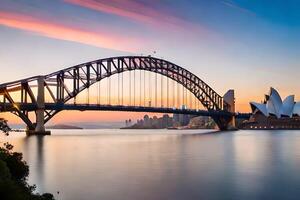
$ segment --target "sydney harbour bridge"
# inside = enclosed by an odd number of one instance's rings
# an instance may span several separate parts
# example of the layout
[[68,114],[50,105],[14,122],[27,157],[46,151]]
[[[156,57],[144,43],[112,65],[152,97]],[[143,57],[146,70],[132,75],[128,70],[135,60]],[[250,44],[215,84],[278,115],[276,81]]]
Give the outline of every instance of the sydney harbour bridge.
[[11,112],[20,118],[26,124],[28,134],[45,134],[49,133],[45,129],[45,124],[58,113],[65,110],[77,110],[122,111],[143,112],[166,113],[189,114],[199,116],[210,116],[216,123],[220,130],[226,130],[231,127],[235,126],[234,122],[236,117],[247,118],[248,114],[235,114],[234,91],[230,90],[223,96],[220,95],[207,84],[194,74],[184,68],[165,60],[149,56],[122,56],[120,57],[113,57],[96,60],[71,67],[46,75],[38,76],[2,84],[0,84],[0,112]]

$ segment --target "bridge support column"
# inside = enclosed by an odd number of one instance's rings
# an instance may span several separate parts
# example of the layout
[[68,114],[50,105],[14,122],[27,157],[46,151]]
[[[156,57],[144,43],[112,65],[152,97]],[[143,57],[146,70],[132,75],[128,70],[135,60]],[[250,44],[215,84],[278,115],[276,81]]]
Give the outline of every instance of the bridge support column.
[[[235,118],[234,114],[233,116],[215,117],[213,118],[219,129],[219,130],[223,131],[228,130],[236,130]],[[234,90],[230,89],[232,90],[228,90],[223,97],[223,101],[224,107],[223,109],[233,114],[235,113],[235,97]]]
[[213,119],[217,125],[220,131],[232,130],[236,130],[235,126],[232,126],[233,116],[230,117],[230,116],[226,117],[213,117]]
[[[224,108],[231,113],[235,113],[235,93],[233,89],[231,89],[227,91],[223,97],[224,104],[225,104],[225,102],[228,107]],[[235,116],[233,116],[224,121],[228,121],[226,126],[227,126],[226,130],[234,130],[236,129]]]
[[36,121],[36,125],[35,130],[29,130],[27,131],[27,135],[50,135],[51,132],[45,130],[44,119],[45,100],[44,81],[44,79],[41,75],[38,79],[38,87],[37,98],[37,102]]

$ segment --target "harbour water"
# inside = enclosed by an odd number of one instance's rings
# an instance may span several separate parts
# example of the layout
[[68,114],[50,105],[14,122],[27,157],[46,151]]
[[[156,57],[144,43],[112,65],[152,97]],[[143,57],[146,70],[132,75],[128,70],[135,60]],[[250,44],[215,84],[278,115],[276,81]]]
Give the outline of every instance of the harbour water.
[[220,199],[252,199],[300,199],[300,131],[240,131],[219,133],[206,130],[113,130],[57,130],[53,131],[51,136],[38,137],[34,136],[28,137],[19,133],[12,134],[8,137],[1,136],[1,142],[7,141],[13,144],[16,151],[21,151],[30,167],[29,184],[37,184],[37,192],[52,192],[58,200],[136,200],[141,199],[145,200]]

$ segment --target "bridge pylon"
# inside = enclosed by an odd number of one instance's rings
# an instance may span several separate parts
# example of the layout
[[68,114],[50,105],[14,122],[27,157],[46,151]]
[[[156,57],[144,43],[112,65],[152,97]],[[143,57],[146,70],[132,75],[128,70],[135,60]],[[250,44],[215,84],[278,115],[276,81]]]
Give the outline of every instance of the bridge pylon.
[[236,128],[235,117],[234,112],[235,114],[235,94],[233,89],[231,89],[227,91],[223,97],[223,109],[230,113],[232,113],[232,115],[225,116],[219,117],[213,117],[213,118],[215,122],[218,126],[220,130],[235,130]]
[[45,81],[43,76],[39,76],[37,80],[37,96],[36,105],[37,103],[36,118],[35,128],[34,130],[28,129],[26,131],[27,135],[50,135],[51,132],[45,130],[44,114],[45,108],[45,93],[44,88]]

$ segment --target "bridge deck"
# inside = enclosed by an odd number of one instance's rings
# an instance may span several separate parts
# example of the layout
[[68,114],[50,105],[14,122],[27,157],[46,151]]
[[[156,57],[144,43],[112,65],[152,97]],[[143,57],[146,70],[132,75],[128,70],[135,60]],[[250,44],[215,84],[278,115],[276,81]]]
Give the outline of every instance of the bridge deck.
[[[223,111],[206,110],[190,109],[167,108],[161,107],[152,107],[134,106],[112,105],[88,104],[65,104],[49,103],[45,103],[45,110],[68,110],[91,111],[113,111],[136,112],[143,112],[162,113],[185,114],[189,115],[218,117],[219,116],[231,116],[235,115],[238,118],[242,118],[246,119],[250,117],[250,114],[246,113],[235,113],[235,114]],[[29,111],[33,111],[37,109],[36,105],[31,103],[17,105],[8,104],[4,104],[0,107],[0,111],[5,112],[10,112],[16,109],[24,110]]]

